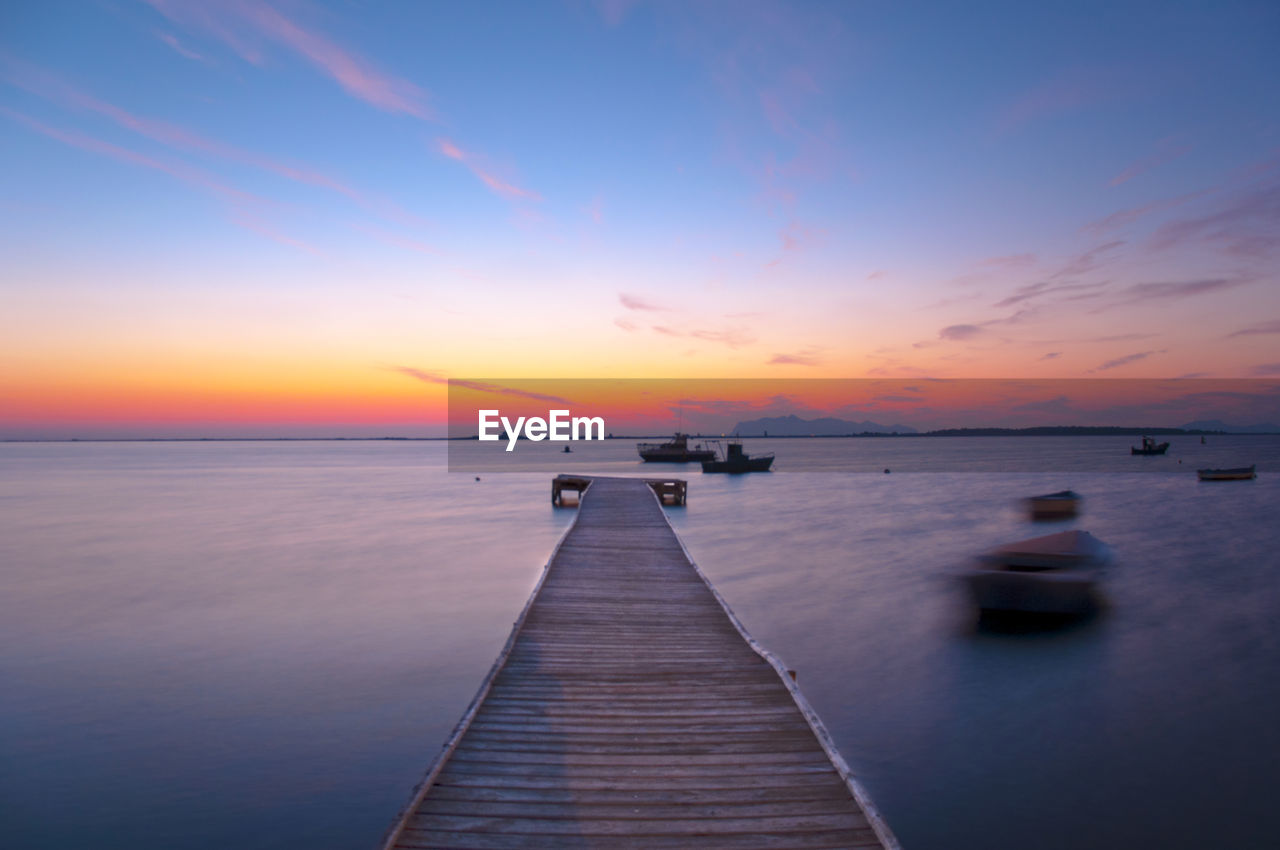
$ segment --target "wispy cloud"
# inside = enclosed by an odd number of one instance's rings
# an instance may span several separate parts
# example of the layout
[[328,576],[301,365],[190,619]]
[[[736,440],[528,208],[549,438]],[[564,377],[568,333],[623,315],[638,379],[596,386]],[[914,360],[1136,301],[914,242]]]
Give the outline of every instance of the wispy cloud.
[[619,317],[614,319],[614,324],[623,330],[629,332],[633,332],[637,330],[638,326],[636,323],[624,318]]
[[1023,268],[1034,265],[1037,261],[1035,255],[1030,253],[1022,253],[1022,254],[987,257],[978,262],[978,266],[1002,268]]
[[504,395],[565,404],[573,404],[569,400],[560,396],[546,394],[484,382],[461,379],[448,378],[433,372],[406,366],[391,366],[391,370],[425,383],[441,385],[450,385],[489,394]]
[[1251,370],[1251,374],[1255,376],[1265,376],[1280,375],[1280,362],[1255,365]]
[[226,184],[206,172],[185,164],[154,158],[78,132],[56,128],[23,114],[0,106],[0,113],[36,132],[71,146],[110,157],[123,162],[165,173],[183,182],[214,194],[224,200],[240,203],[265,203],[264,199]]
[[1230,254],[1258,258],[1273,254],[1280,245],[1280,181],[1271,185],[1243,192],[1230,198],[1215,211],[1205,215],[1168,222],[1160,227],[1152,237],[1151,248],[1161,250],[1182,246],[1190,242],[1199,242],[1215,245]]
[[765,365],[786,365],[809,366],[819,366],[822,362],[818,356],[812,353],[776,353]]
[[731,348],[736,348],[753,344],[756,340],[754,335],[749,330],[738,328],[718,330],[695,329],[688,332],[688,336],[706,341],[725,345]]
[[293,182],[337,193],[367,211],[384,219],[408,226],[421,226],[426,222],[389,200],[359,190],[338,179],[306,167],[284,162],[210,138],[173,123],[136,114],[88,93],[41,67],[0,54],[0,76],[8,83],[66,108],[97,114],[130,131],[171,148],[253,167]]
[[942,328],[939,332],[939,339],[958,341],[971,339],[984,333],[983,328],[976,325],[968,324],[957,324]]
[[1064,277],[1076,277],[1096,269],[1114,259],[1113,251],[1126,244],[1124,240],[1114,240],[1090,249],[1072,258],[1058,271],[1052,275],[1050,279],[1056,279]]
[[1124,291],[1131,296],[1131,301],[1177,299],[1235,288],[1250,282],[1251,278],[1213,278],[1178,282],[1154,282],[1137,284],[1129,287]]
[[326,256],[320,249],[310,243],[283,233],[254,213],[242,207],[237,207],[232,213],[232,220],[239,226],[258,235],[282,245],[300,250],[318,257]]
[[621,25],[630,10],[638,4],[639,0],[594,0],[594,5],[607,27],[614,28]]
[[1147,351],[1135,353],[1127,355],[1107,361],[1090,371],[1094,372],[1110,370],[1143,360],[1155,355],[1165,353],[1164,349],[1157,351]]
[[666,325],[654,325],[650,327],[654,332],[665,336],[677,338],[690,338],[724,345],[731,348],[737,348],[753,344],[757,340],[749,330],[742,328],[712,329],[689,329],[677,328]]
[[1157,200],[1141,206],[1122,210],[1083,226],[1081,230],[1100,238],[1111,231],[1135,222],[1148,215],[1176,208],[1213,192],[1214,188],[1165,199]]
[[188,59],[201,62],[209,62],[202,54],[188,48],[180,42],[178,38],[172,34],[161,30],[156,30],[155,34],[158,39],[168,46],[175,52]]
[[1232,333],[1228,334],[1226,338],[1256,335],[1261,335],[1280,334],[1280,319],[1265,322],[1240,329]]
[[1146,172],[1159,167],[1189,154],[1193,148],[1189,145],[1173,146],[1166,140],[1158,146],[1157,151],[1130,164],[1109,182],[1109,186],[1118,186]]
[[266,3],[253,0],[226,0],[217,3],[183,2],[179,0],[146,0],[174,24],[202,32],[224,42],[243,58],[255,64],[262,64],[262,53],[241,35],[247,30],[255,36],[275,43],[295,53],[338,84],[348,94],[384,111],[409,115],[422,119],[434,118],[425,92],[410,81],[382,72],[366,59],[342,47],[319,31],[308,28]]
[[1023,93],[1007,105],[996,118],[996,130],[1000,133],[1010,132],[1036,120],[1076,111],[1120,96],[1126,87],[1118,84],[1114,74],[1099,68],[1078,67],[1069,69]]
[[239,227],[275,242],[318,256],[324,256],[323,252],[306,241],[284,234],[262,218],[260,211],[271,204],[267,200],[229,185],[202,170],[186,164],[155,158],[78,132],[58,129],[18,112],[0,106],[0,113],[34,131],[68,145],[136,166],[164,173],[190,186],[213,195],[229,205],[230,220]]
[[619,293],[619,300],[623,307],[629,310],[638,311],[663,312],[669,312],[670,308],[661,305],[638,296],[626,293]]
[[419,240],[364,223],[359,223],[350,225],[356,230],[386,244],[406,250],[418,253],[437,256],[441,253],[431,246]]
[[465,151],[448,139],[444,137],[437,139],[437,150],[446,157],[462,163],[483,183],[496,194],[511,200],[541,201],[541,196],[536,193],[499,178],[485,163],[485,158],[477,154]]
[[1048,352],[1038,359],[1042,361],[1056,359],[1061,356],[1061,352]]
[[1107,283],[1075,284],[1055,284],[1045,281],[1019,287],[1013,294],[997,302],[993,306],[1001,308],[1028,301],[1034,299],[1065,292],[1079,293],[1096,291],[1106,287]]

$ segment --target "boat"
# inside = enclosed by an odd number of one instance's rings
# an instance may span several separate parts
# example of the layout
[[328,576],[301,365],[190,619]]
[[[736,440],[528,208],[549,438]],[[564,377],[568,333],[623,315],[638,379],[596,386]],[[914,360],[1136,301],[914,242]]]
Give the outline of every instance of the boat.
[[746,454],[740,441],[728,442],[725,448],[723,459],[703,460],[701,469],[705,473],[727,473],[768,472],[775,457],[773,453],[762,455],[753,456]]
[[573,451],[572,450],[569,446],[565,446],[563,449],[563,453],[570,453]]
[[1082,497],[1070,489],[1058,492],[1031,497],[1027,501],[1030,515],[1033,520],[1044,520],[1065,519],[1077,516]]
[[1148,456],[1157,455],[1164,455],[1170,446],[1169,442],[1156,443],[1154,439],[1143,435],[1141,448],[1131,446],[1131,455],[1144,455]]
[[1199,481],[1206,481],[1251,480],[1256,478],[1256,464],[1248,467],[1216,469],[1198,469],[1197,474]]
[[974,565],[963,573],[962,578],[977,606],[984,611],[1005,611],[1041,614],[1082,614],[1093,610],[1097,602],[1095,587],[1111,556],[1110,548],[1086,531],[1067,531],[1007,544],[978,557]]
[[687,463],[714,460],[716,456],[715,451],[701,444],[689,449],[687,434],[676,433],[671,441],[664,443],[637,443],[638,453],[644,462]]

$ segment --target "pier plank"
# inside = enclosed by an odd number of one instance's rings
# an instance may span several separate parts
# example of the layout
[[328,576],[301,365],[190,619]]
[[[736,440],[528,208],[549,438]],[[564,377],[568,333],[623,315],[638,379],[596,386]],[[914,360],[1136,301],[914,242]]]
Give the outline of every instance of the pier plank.
[[553,484],[553,502],[564,488],[580,492],[578,515],[557,549],[480,694],[389,835],[384,848],[620,848],[757,848],[898,847],[894,838],[835,753],[816,718],[778,663],[753,643],[688,557],[658,503],[662,492],[686,498],[683,481],[660,485],[636,479],[562,477]]

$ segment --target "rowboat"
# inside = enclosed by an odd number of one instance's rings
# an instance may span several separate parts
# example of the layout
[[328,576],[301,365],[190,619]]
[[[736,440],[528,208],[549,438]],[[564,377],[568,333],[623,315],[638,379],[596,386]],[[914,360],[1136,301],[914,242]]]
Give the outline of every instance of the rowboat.
[[1042,614],[1080,614],[1093,610],[1096,604],[1095,587],[1104,569],[1111,561],[1111,549],[1086,531],[1067,531],[1007,544],[978,557],[973,565],[962,573],[962,579],[976,605],[984,611],[1011,611]]
[[1070,490],[1063,490],[1058,492],[1032,497],[1027,500],[1030,515],[1033,520],[1048,520],[1072,518],[1076,516],[1082,499],[1080,495]]
[[1201,481],[1253,480],[1256,476],[1256,464],[1248,467],[1217,469],[1197,469],[1197,477]]

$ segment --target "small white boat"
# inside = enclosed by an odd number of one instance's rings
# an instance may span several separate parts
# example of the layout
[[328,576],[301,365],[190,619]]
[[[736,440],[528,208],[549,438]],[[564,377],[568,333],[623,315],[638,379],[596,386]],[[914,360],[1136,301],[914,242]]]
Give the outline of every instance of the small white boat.
[[1249,467],[1220,469],[1197,469],[1197,476],[1200,481],[1253,480],[1256,476],[1256,464]]
[[1045,520],[1064,519],[1076,517],[1082,497],[1070,489],[1058,492],[1032,497],[1027,500],[1029,512],[1033,520]]
[[1086,531],[1067,531],[1007,544],[978,557],[962,577],[975,603],[981,610],[1053,614],[1080,614],[1092,610],[1096,604],[1095,586],[1111,558],[1110,548]]

